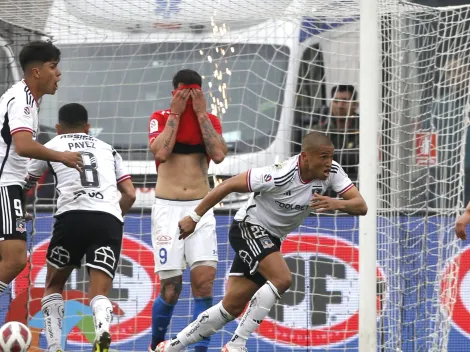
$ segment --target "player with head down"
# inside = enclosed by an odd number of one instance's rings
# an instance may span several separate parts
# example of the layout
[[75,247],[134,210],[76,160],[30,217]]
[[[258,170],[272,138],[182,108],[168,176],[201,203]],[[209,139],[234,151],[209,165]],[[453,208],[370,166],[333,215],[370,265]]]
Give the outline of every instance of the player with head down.
[[[282,240],[292,231],[297,228],[312,211],[319,212],[338,210],[354,215],[365,215],[367,211],[366,203],[340,165],[333,160],[334,147],[328,137],[318,132],[311,132],[303,138],[301,153],[273,166],[252,169],[225,181],[212,190],[191,213],[179,222],[181,240],[192,234],[202,216],[215,205],[232,192],[244,193],[253,192],[250,198],[236,214],[229,232],[229,241],[236,254],[231,269],[226,293],[222,301],[204,312],[192,323],[171,340],[161,342],[157,348],[157,352],[168,352],[181,351],[187,346],[213,334],[240,315],[248,302],[250,303],[230,342],[221,349],[226,352],[237,352],[246,351],[245,345],[250,335],[260,324],[267,315],[274,304],[291,285],[292,281],[291,273],[280,251]],[[320,195],[330,187],[343,198],[336,199]]]
[[[153,352],[158,344],[163,341],[175,307],[182,289],[182,273],[187,263],[191,271],[190,276],[192,293],[195,299],[193,313],[193,319],[212,305],[212,291],[218,258],[214,216],[212,209],[206,212],[195,229],[192,237],[186,241],[179,241],[178,221],[193,210],[210,190],[208,179],[208,166],[211,159],[216,163],[222,162],[227,152],[227,147],[221,135],[222,131],[220,122],[216,116],[207,113],[205,97],[201,89],[202,77],[196,72],[188,69],[179,71],[173,78],[174,93],[169,110],[155,112],[151,117],[149,123],[149,146],[155,157],[158,175],[155,191],[155,202],[152,208],[152,239],[155,261],[155,271],[160,277],[160,293],[154,302],[152,312],[152,340],[148,349]],[[195,346],[195,352],[204,352],[208,350],[209,338],[198,342]]]
[[84,165],[81,173],[56,162],[49,163],[39,160],[32,160],[28,168],[29,178],[26,188],[32,188],[48,166],[52,170],[59,195],[53,233],[46,255],[47,263],[46,282],[42,306],[49,352],[61,351],[62,324],[64,305],[62,294],[65,284],[73,269],[80,267],[84,255],[90,278],[88,289],[89,304],[93,312],[96,336],[94,344],[94,352],[107,352],[111,341],[109,330],[112,317],[113,306],[107,297],[112,286],[112,282],[120,257],[123,232],[123,215],[127,213],[135,201],[135,192],[130,176],[125,169],[121,156],[109,144],[88,135],[89,128],[87,111],[82,105],[73,103],[62,106],[59,111],[59,122],[56,126],[58,135],[47,143],[46,147],[59,151],[72,151],[81,153]]

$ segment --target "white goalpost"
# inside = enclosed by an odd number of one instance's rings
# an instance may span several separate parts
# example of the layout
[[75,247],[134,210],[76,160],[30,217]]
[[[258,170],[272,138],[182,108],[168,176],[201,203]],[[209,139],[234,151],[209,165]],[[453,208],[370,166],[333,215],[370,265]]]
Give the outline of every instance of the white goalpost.
[[[470,100],[470,5],[435,8],[397,0],[280,0],[268,2],[241,0],[28,0],[3,0],[0,9],[0,94],[22,76],[17,58],[23,44],[38,38],[51,39],[62,52],[60,67],[62,75],[57,94],[41,99],[39,140],[44,143],[54,135],[58,109],[66,103],[77,102],[88,108],[92,134],[116,147],[132,174],[138,200],[126,219],[123,251],[111,293],[115,314],[112,325],[113,349],[120,351],[146,351],[150,339],[151,307],[160,286],[153,272],[154,262],[150,236],[150,213],[157,176],[154,160],[148,150],[148,124],[151,113],[170,107],[173,75],[183,67],[200,72],[209,110],[220,118],[229,153],[223,163],[208,168],[211,187],[247,169],[277,163],[300,152],[301,138],[314,129],[328,134],[335,145],[335,160],[341,164],[368,203],[368,216],[358,218],[338,212],[308,217],[302,226],[288,236],[281,250],[293,274],[293,283],[247,344],[248,351],[358,351],[363,352],[462,351],[469,342],[470,325],[465,323],[465,278],[457,269],[466,260],[452,230],[455,219],[464,206],[465,159]],[[28,196],[35,218],[29,228],[29,265],[0,300],[0,323],[13,319],[27,323],[33,333],[33,351],[46,347],[40,306],[45,278],[45,254],[54,221],[52,216],[56,197],[51,173],[46,173]],[[63,340],[67,351],[89,351],[94,329],[86,296],[89,276],[83,267],[72,275],[65,289],[65,324]],[[216,207],[219,264],[214,285],[214,303],[222,299],[233,254],[226,234],[234,214],[247,198],[246,194],[232,194]],[[191,321],[193,303],[186,271],[183,291],[167,334],[171,338]],[[220,351],[238,325],[237,319],[211,338],[210,351]]]

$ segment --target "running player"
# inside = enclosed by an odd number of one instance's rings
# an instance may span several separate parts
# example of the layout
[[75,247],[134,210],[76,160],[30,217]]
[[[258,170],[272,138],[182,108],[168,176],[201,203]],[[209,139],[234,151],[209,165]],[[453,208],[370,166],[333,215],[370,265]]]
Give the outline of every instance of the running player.
[[[251,333],[257,328],[267,315],[274,304],[291,285],[292,281],[291,273],[286,262],[280,252],[281,242],[289,233],[299,226],[312,211],[320,212],[338,210],[355,215],[365,215],[367,211],[366,203],[340,165],[333,160],[334,147],[329,138],[318,132],[311,132],[303,138],[301,153],[288,159],[279,165],[253,169],[225,181],[212,190],[189,215],[183,218],[179,223],[181,239],[187,238],[194,230],[201,217],[210,209],[232,192],[253,192],[250,198],[236,214],[229,232],[229,241],[236,254],[232,265],[226,293],[222,301],[207,310],[173,339],[160,343],[156,352],[168,352],[181,351],[187,346],[213,334],[241,314],[247,303],[250,303],[230,342],[221,349],[225,352],[239,352],[246,351],[245,345]],[[335,199],[321,195],[330,187],[344,199]]]
[[32,160],[28,168],[29,178],[26,189],[31,188],[48,166],[52,170],[59,195],[52,238],[46,255],[47,263],[46,283],[42,305],[49,351],[61,351],[62,324],[64,304],[62,293],[65,284],[73,269],[80,267],[82,258],[86,256],[86,264],[90,277],[88,293],[94,320],[96,336],[94,347],[94,352],[107,352],[112,340],[109,331],[113,308],[108,296],[120,256],[123,232],[123,217],[135,201],[135,191],[130,176],[124,168],[121,156],[107,143],[87,135],[89,128],[87,111],[81,104],[68,104],[59,109],[59,123],[56,127],[59,134],[46,144],[47,147],[60,152],[68,150],[81,153],[84,164],[82,172],[66,167],[62,163]]
[[38,101],[46,94],[55,94],[61,73],[58,68],[58,63],[60,59],[60,51],[51,42],[38,41],[27,44],[21,51],[19,57],[20,63],[24,73],[24,78],[9,89],[0,97],[0,245],[0,295],[7,288],[9,284],[25,267],[27,259],[25,206],[23,191],[29,158],[59,162],[71,168],[80,168],[82,164],[80,154],[74,151],[58,152],[45,147],[36,141],[36,137],[38,129]]

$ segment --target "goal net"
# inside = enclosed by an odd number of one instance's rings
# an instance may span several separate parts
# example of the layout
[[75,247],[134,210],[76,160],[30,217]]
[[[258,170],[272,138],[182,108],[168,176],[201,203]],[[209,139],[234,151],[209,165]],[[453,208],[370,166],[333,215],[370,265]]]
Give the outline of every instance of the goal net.
[[[103,0],[3,0],[0,7],[0,32],[1,86],[4,90],[22,75],[16,58],[23,44],[36,38],[50,38],[62,50],[61,75],[57,95],[44,97],[40,107],[41,143],[54,136],[58,109],[65,103],[80,102],[89,110],[91,134],[115,146],[129,166],[138,195],[133,211],[126,218],[122,256],[110,295],[114,303],[115,316],[112,325],[113,349],[124,351],[146,351],[150,340],[151,308],[160,286],[153,272],[154,258],[151,246],[150,212],[157,177],[154,160],[148,149],[148,122],[152,112],[169,108],[173,88],[171,79],[179,69],[188,68],[200,72],[209,110],[220,118],[229,152],[223,164],[210,164],[209,177],[211,187],[249,168],[274,164],[300,152],[301,137],[313,129],[328,133],[336,147],[335,157],[358,187],[378,187],[377,236],[377,300],[370,305],[377,308],[377,343],[380,351],[463,351],[469,343],[470,326],[465,295],[465,272],[470,260],[454,238],[453,223],[463,207],[466,129],[468,120],[470,7],[432,8],[395,0],[379,1],[379,21],[381,89],[380,116],[361,116],[361,104],[373,103],[374,98],[362,97],[360,84],[359,1],[279,0],[272,2],[233,0],[208,1],[166,0],[107,1]],[[294,276],[292,285],[246,345],[250,351],[358,351],[359,279],[359,218],[333,213],[312,216],[283,243],[282,251]],[[51,173],[46,173],[29,196],[36,217],[29,228],[29,265],[0,300],[0,321],[17,320],[27,323],[33,332],[33,349],[46,347],[40,305],[45,279],[45,255],[53,224],[53,214],[56,196]],[[88,351],[94,337],[92,317],[87,299],[88,275],[84,268],[74,272],[65,288],[64,348],[68,351]],[[227,235],[231,219],[248,195],[232,194],[216,207],[219,264],[214,289],[214,302],[222,299],[233,255]],[[377,185],[359,185],[359,136],[359,120],[379,118],[379,146],[379,169],[360,171],[377,173]],[[172,337],[192,320],[192,301],[188,275],[185,271],[183,290],[167,334]],[[210,351],[218,351],[228,340],[238,324],[237,319],[212,337]]]

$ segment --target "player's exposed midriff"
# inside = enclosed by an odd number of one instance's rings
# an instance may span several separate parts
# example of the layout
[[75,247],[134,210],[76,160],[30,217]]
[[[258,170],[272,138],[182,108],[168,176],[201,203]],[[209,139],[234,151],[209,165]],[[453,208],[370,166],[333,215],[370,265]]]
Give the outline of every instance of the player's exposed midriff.
[[156,197],[175,200],[193,200],[203,198],[210,190],[207,173],[208,169],[207,156],[201,153],[189,154],[180,154],[172,153],[166,162],[159,165],[157,173],[158,175],[155,191]]

